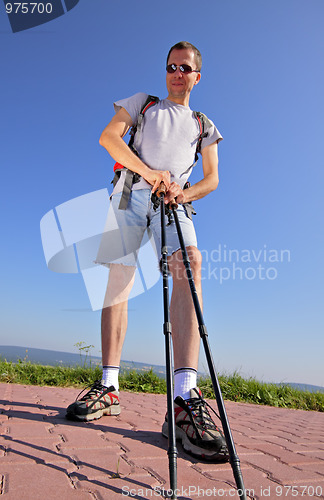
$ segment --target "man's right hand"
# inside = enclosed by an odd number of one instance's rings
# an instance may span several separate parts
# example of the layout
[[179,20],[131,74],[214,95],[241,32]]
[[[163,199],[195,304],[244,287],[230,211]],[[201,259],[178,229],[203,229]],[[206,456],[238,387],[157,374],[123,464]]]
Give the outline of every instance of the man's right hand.
[[159,187],[162,181],[165,185],[167,190],[169,189],[171,181],[170,177],[170,173],[169,171],[165,171],[149,169],[147,173],[145,172],[143,176],[146,181],[153,186],[152,189],[152,193],[156,192],[156,191]]

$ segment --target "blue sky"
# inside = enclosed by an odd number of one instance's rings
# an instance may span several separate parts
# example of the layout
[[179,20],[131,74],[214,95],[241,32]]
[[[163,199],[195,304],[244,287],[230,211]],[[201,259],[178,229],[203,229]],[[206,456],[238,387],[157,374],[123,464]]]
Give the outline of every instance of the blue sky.
[[[47,269],[40,233],[40,222],[45,214],[69,200],[110,187],[113,162],[98,142],[100,133],[113,115],[113,101],[141,91],[165,97],[165,58],[170,46],[180,40],[189,40],[201,49],[203,60],[202,79],[191,95],[190,107],[204,112],[214,121],[224,138],[219,148],[220,164],[220,185],[214,193],[195,204],[198,214],[195,218],[199,244],[203,252],[204,312],[216,366],[220,372],[231,373],[235,370],[265,381],[324,384],[323,361],[323,152],[323,1],[317,0],[254,1],[172,2],[165,0],[159,7],[146,0],[117,2],[80,0],[79,4],[63,16],[39,27],[13,34],[2,3],[0,9],[1,66],[1,220],[2,230],[1,261],[1,344],[26,346],[77,352],[74,343],[82,341],[95,345],[92,353],[100,355],[100,312],[92,310],[81,273],[56,273]],[[130,301],[129,326],[122,359],[164,364],[163,318],[161,280]],[[193,181],[201,177],[200,161],[193,175]],[[207,367],[202,351],[201,370]]]

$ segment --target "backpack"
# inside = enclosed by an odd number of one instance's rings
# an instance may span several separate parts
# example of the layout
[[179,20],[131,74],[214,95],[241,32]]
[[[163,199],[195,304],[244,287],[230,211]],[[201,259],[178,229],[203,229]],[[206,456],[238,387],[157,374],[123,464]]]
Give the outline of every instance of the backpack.
[[[112,181],[114,188],[120,177],[121,171],[126,170],[126,175],[119,207],[119,209],[126,210],[133,184],[138,183],[141,177],[138,173],[133,172],[117,162],[114,164],[114,177]],[[159,98],[155,96],[149,95],[146,100],[139,114],[136,122],[132,127],[130,131],[130,139],[128,145],[133,152],[138,156],[138,152],[134,146],[135,133],[139,134],[141,130],[144,116],[147,110],[152,106],[159,102]],[[198,160],[198,153],[201,153],[201,147],[202,139],[208,135],[206,131],[209,120],[203,113],[194,111],[194,116],[197,120],[199,127],[199,135],[196,148],[194,164],[189,167],[190,170],[194,166],[195,166]],[[191,213],[195,214],[191,204],[185,204],[191,206],[185,207],[188,215],[191,219]],[[190,186],[187,182],[184,188]]]

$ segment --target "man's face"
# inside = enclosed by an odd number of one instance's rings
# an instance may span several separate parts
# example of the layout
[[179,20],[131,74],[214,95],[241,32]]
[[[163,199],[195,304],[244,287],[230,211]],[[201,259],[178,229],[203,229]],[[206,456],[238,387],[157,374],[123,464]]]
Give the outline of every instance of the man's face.
[[[169,95],[168,97],[177,101],[188,98],[192,89],[200,80],[201,74],[194,72],[187,74],[182,73],[178,67],[175,73],[166,73],[166,84]],[[174,49],[170,55],[167,64],[174,64],[178,66],[186,64],[192,67],[192,69],[197,69],[194,53],[191,49],[184,49],[178,50]]]

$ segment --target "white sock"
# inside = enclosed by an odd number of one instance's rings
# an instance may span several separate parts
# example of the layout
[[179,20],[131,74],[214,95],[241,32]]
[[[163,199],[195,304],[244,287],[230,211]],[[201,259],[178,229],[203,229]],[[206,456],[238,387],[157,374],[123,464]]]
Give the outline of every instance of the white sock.
[[106,387],[110,387],[112,384],[117,392],[119,389],[119,383],[118,379],[119,373],[119,366],[103,366],[103,371],[101,383],[103,385]]
[[180,396],[184,399],[190,398],[190,390],[197,386],[197,370],[187,367],[182,368],[174,370],[174,398]]

